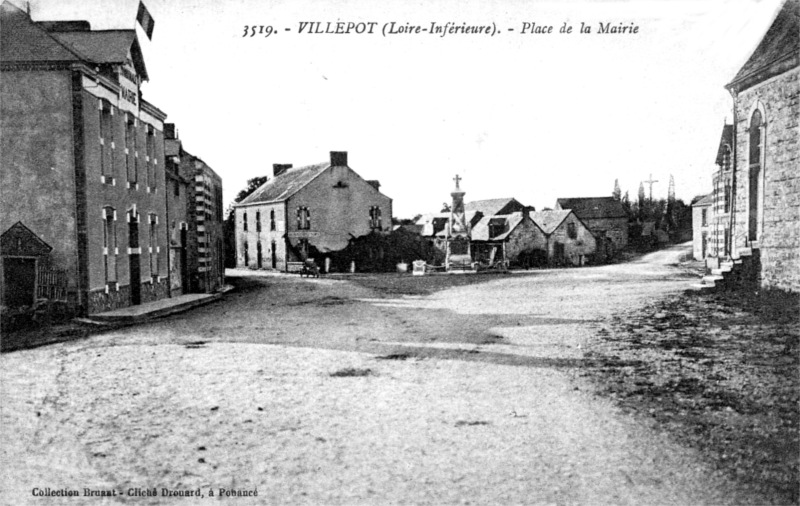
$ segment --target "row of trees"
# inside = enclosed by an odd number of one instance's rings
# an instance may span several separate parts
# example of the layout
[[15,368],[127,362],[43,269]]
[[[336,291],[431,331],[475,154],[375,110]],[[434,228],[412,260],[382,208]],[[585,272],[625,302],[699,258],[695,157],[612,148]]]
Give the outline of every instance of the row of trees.
[[640,182],[637,199],[632,202],[627,191],[622,195],[619,184],[616,179],[612,196],[620,201],[628,216],[630,221],[641,224],[645,222],[655,222],[656,229],[663,230],[678,237],[682,232],[691,231],[692,223],[691,206],[675,196],[675,183],[674,178],[671,174],[670,178],[667,198],[654,199],[646,196],[644,182]]

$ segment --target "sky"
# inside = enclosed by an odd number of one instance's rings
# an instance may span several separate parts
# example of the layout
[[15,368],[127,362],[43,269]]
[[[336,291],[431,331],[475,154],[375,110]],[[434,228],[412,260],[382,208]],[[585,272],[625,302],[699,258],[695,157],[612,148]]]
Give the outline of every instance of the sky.
[[[168,114],[168,121],[176,124],[185,149],[207,162],[223,179],[225,204],[229,205],[250,178],[272,174],[272,163],[291,163],[298,167],[328,160],[330,151],[348,151],[349,166],[364,178],[380,180],[383,192],[393,199],[393,215],[400,218],[439,211],[454,187],[453,176],[460,175],[466,200],[512,197],[537,209],[554,206],[558,197],[610,196],[615,182],[635,200],[641,180],[654,179],[653,198],[666,197],[670,175],[675,179],[677,197],[686,201],[711,191],[711,177],[723,124],[732,120],[732,100],[725,87],[754,50],[782,4],[781,0],[629,0],[573,1],[457,0],[375,2],[368,0],[144,0],[156,23],[152,41],[137,27],[150,79],[142,88],[144,98]],[[31,15],[35,21],[77,19],[90,20],[93,29],[134,28],[138,0],[31,0]],[[495,34],[382,34],[383,26],[392,22],[429,28],[431,23],[492,26]],[[374,33],[325,34],[299,33],[300,23],[314,22],[375,23]],[[598,33],[599,23],[638,28],[637,33]],[[274,27],[270,35],[245,36],[245,26]],[[553,33],[521,33],[533,24],[552,27]],[[565,22],[573,33],[558,33]],[[592,33],[579,33],[582,22]]]

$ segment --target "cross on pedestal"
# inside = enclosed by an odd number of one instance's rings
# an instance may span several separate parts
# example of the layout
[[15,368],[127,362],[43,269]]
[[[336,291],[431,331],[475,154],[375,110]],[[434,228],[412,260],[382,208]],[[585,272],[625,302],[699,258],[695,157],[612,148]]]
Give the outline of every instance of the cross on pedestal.
[[650,190],[650,200],[652,203],[652,192],[653,184],[659,181],[657,180],[653,180],[652,177],[652,172],[650,175],[650,179],[642,182],[649,184]]
[[454,180],[456,184],[456,190],[460,189],[459,187],[459,183],[462,178],[457,174],[454,178]]

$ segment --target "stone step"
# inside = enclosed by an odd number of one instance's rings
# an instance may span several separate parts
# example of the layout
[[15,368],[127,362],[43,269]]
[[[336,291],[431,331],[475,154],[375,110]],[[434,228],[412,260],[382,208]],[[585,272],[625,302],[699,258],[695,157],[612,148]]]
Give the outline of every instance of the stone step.
[[727,266],[721,266],[720,268],[716,269],[711,269],[711,274],[713,275],[724,276],[724,273],[730,272],[732,269],[732,265],[729,266],[725,265]]
[[752,249],[750,248],[739,248],[737,251],[739,256],[741,257],[752,256]]
[[723,276],[715,275],[705,275],[707,276],[703,276],[702,281],[701,279],[702,284],[713,287],[717,281],[721,281],[724,280]]

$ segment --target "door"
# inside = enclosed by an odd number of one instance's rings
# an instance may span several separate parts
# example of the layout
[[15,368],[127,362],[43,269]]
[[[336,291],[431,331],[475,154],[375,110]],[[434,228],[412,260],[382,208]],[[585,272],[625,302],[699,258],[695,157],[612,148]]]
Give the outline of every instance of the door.
[[129,215],[129,267],[130,289],[131,305],[137,305],[141,303],[141,272],[139,242],[138,217]]
[[189,282],[189,278],[187,260],[187,234],[188,232],[184,224],[182,227],[180,233],[180,268],[181,284],[185,293],[188,293],[190,289]]
[[271,263],[272,269],[276,269],[277,267],[277,258],[276,247],[276,243],[273,241],[271,244]]
[[34,303],[36,284],[36,258],[23,258],[7,257],[3,259],[4,267],[4,304],[10,308],[15,308],[23,306],[30,306]]

